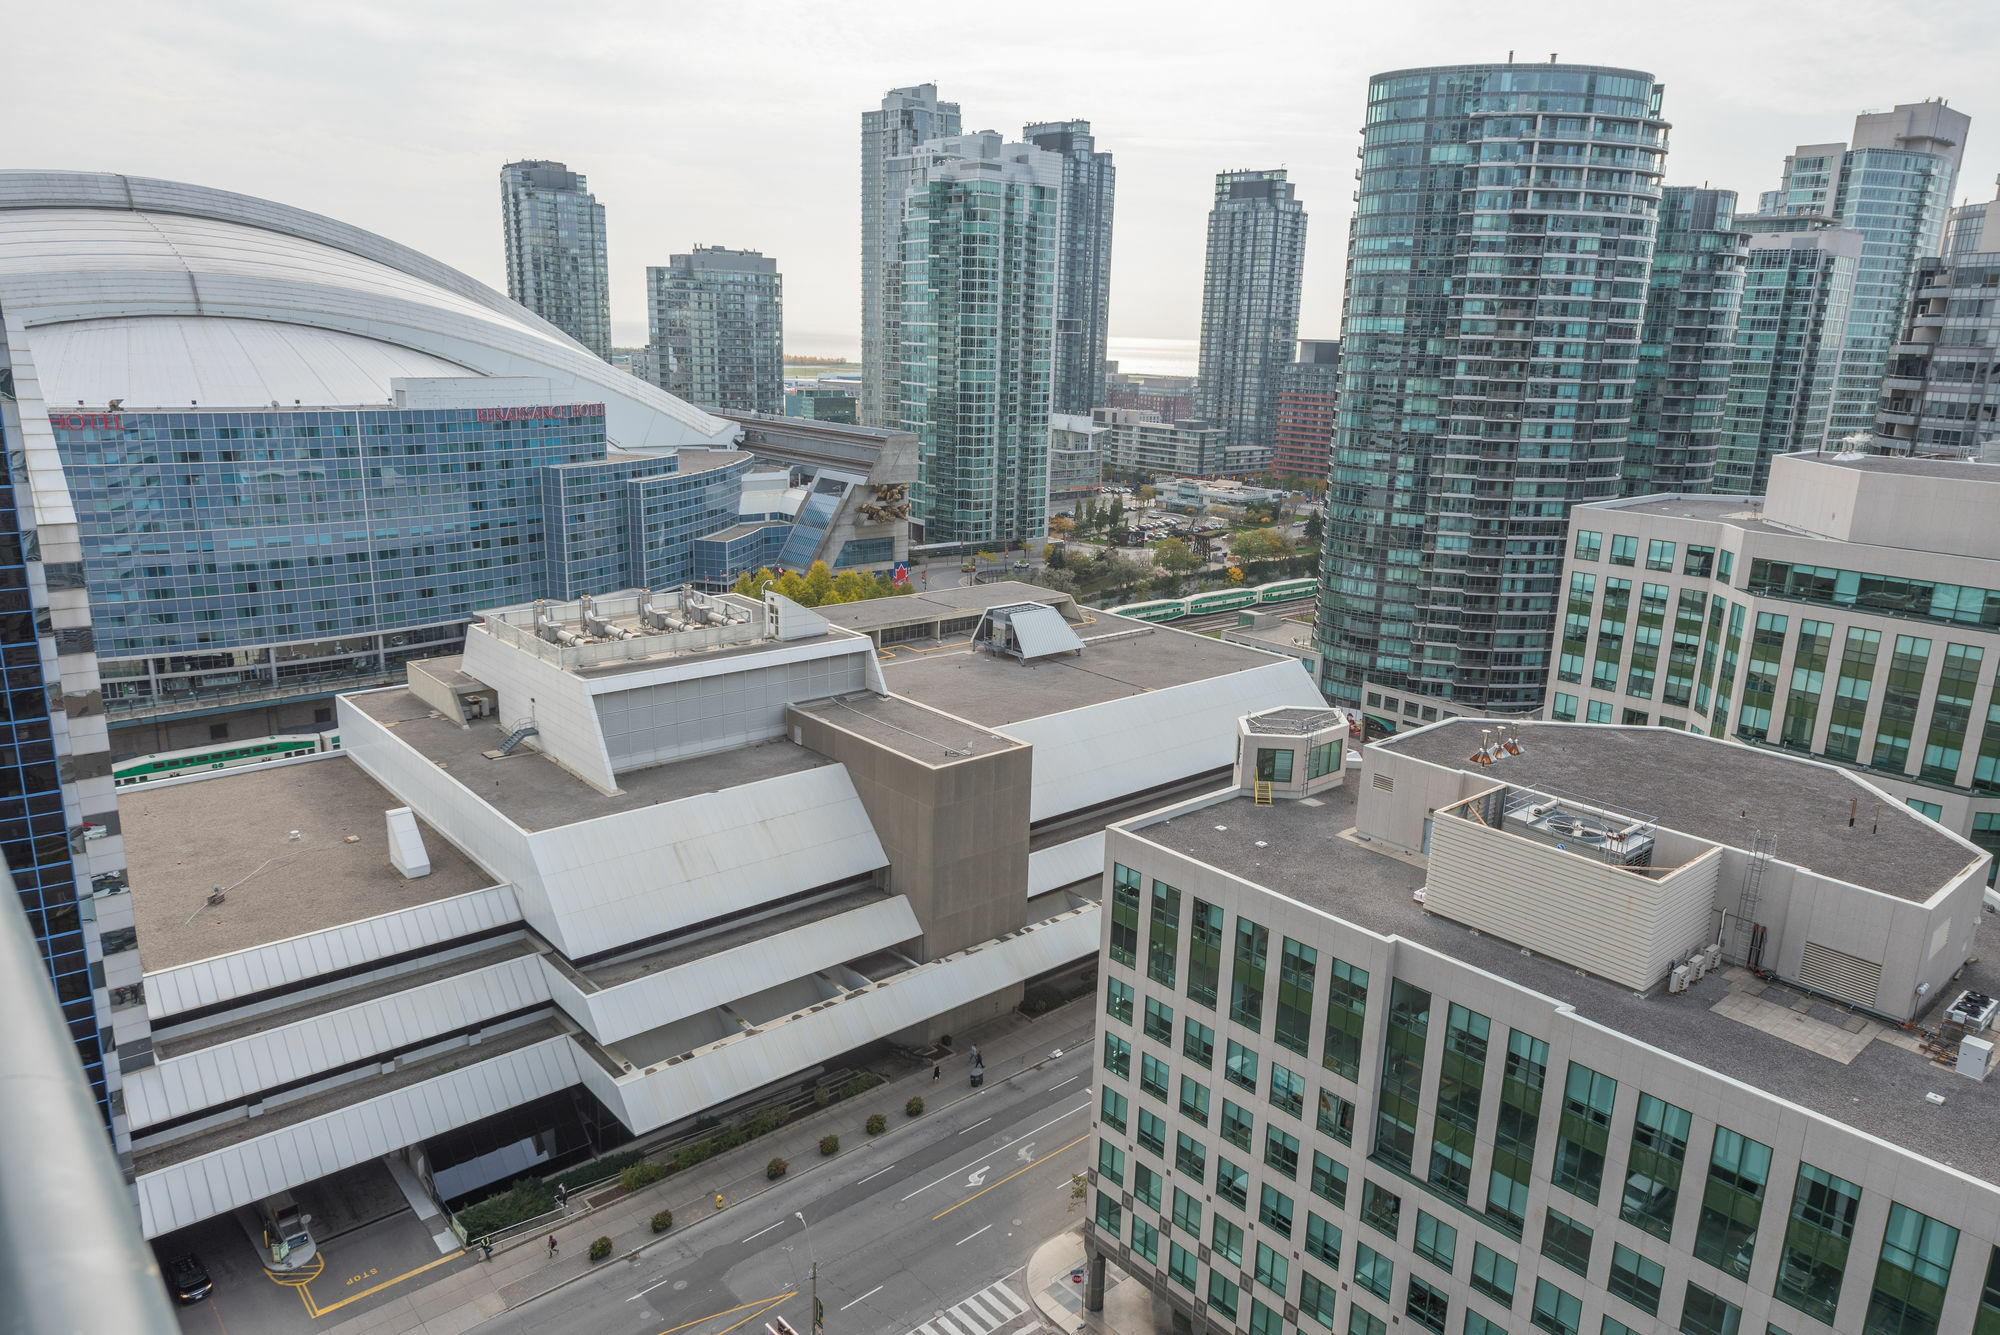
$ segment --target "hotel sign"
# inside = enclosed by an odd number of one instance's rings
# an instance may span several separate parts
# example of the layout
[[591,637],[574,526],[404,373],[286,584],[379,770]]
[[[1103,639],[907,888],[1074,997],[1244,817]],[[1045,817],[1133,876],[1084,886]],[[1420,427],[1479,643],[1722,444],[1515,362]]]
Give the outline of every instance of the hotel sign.
[[71,413],[50,413],[48,419],[52,428],[66,430],[105,429],[122,430],[121,413],[75,412]]
[[606,406],[602,403],[583,403],[585,404],[545,405],[477,409],[477,421],[517,421],[603,417]]

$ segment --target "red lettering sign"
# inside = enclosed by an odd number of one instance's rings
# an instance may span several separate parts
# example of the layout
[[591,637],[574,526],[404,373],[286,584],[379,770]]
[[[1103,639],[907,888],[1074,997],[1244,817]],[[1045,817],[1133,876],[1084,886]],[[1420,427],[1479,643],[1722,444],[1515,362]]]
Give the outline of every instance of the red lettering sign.
[[121,413],[51,413],[48,418],[52,428],[68,430],[103,429],[122,430]]
[[478,421],[508,421],[562,419],[585,417],[602,417],[606,406],[602,403],[546,405],[478,409],[475,414]]

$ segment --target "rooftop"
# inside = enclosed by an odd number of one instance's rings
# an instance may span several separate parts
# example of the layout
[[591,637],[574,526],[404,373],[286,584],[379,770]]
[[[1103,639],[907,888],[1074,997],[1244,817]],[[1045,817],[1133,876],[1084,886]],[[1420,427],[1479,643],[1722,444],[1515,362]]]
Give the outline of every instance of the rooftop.
[[1815,462],[1867,472],[1931,477],[1987,483],[2000,483],[2000,466],[1961,458],[1898,456],[1855,453],[1815,455]]
[[863,886],[732,924],[720,929],[644,951],[581,967],[578,974],[599,988],[609,988],[802,927],[892,898],[889,892],[873,886]]
[[[1837,767],[1732,742],[1662,728],[1558,723],[1509,723],[1504,730],[1521,738],[1523,754],[1502,759],[1481,772],[1494,780],[1572,798],[1610,801],[1665,828],[1744,850],[1757,830],[1776,833],[1776,859],[1912,902],[1925,903],[1976,861],[1980,853],[1895,800],[1867,789],[1859,778]],[[1495,724],[1457,718],[1374,743],[1387,751],[1454,768],[1471,769],[1468,758]]]
[[526,831],[542,830],[815,768],[830,763],[826,758],[782,739],[618,774],[619,794],[604,795],[527,746],[496,760],[484,754],[499,748],[507,733],[497,722],[480,721],[465,729],[441,717],[405,687],[348,694],[344,699],[393,731],[396,736]]
[[[1854,1012],[1729,969],[1713,974],[1679,998],[1657,991],[1644,995],[1428,913],[1411,898],[1427,877],[1418,860],[1392,857],[1345,837],[1354,827],[1355,794],[1350,785],[1316,798],[1261,807],[1242,795],[1159,823],[1127,826],[1133,833],[1368,930],[1420,944],[1571,1006],[1590,1020],[1992,1183],[2000,1183],[2000,1081],[1976,1082],[1942,1070],[1909,1046],[1912,1037]],[[2000,996],[2000,921],[1983,914],[1965,976],[1935,1000],[1946,1005],[1961,987]],[[1846,1063],[1755,1023],[1766,1007],[1784,1013],[1784,1030],[1855,1053]],[[1930,1105],[1923,1096],[1933,1089],[1948,1095],[1945,1105]]]
[[1273,664],[1273,658],[1266,653],[1187,632],[1097,612],[1079,630],[1085,646],[1080,654],[1021,662],[1010,657],[949,643],[929,650],[895,644],[884,649],[882,668],[889,691],[990,728]]
[[[311,762],[119,791],[118,801],[143,968],[150,972],[241,950],[480,889],[496,883],[435,831],[419,821],[433,869],[429,876],[407,881],[390,865],[384,812],[404,805],[342,754]],[[217,883],[228,889],[224,904],[208,907],[206,898]]]
[[1020,748],[1019,742],[910,700],[861,692],[794,706],[798,711],[933,767],[969,757]]
[[968,587],[942,587],[912,594],[841,604],[826,604],[813,609],[835,625],[864,633],[886,627],[973,616],[991,607],[1033,601],[1056,606],[1072,618],[1078,611],[1071,596],[1017,581],[1001,581]]

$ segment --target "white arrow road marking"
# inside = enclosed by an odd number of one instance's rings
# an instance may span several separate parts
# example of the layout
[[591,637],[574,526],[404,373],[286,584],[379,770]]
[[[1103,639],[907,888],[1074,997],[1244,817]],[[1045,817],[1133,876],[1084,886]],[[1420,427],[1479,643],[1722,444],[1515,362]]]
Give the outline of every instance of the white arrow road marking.
[[1032,1162],[1034,1146],[1035,1142],[1030,1141],[1019,1148],[1016,1153],[1016,1157],[1023,1163]]
[[991,1170],[989,1166],[982,1166],[967,1177],[967,1186],[982,1186],[986,1177]]

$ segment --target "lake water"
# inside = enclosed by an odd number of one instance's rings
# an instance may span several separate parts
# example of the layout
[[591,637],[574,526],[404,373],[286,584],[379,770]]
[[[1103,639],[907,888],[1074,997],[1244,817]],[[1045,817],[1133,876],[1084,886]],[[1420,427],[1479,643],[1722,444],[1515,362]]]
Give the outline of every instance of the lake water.
[[1197,374],[1199,345],[1196,339],[1124,338],[1115,335],[1108,338],[1108,357],[1118,363],[1120,372],[1191,376]]

